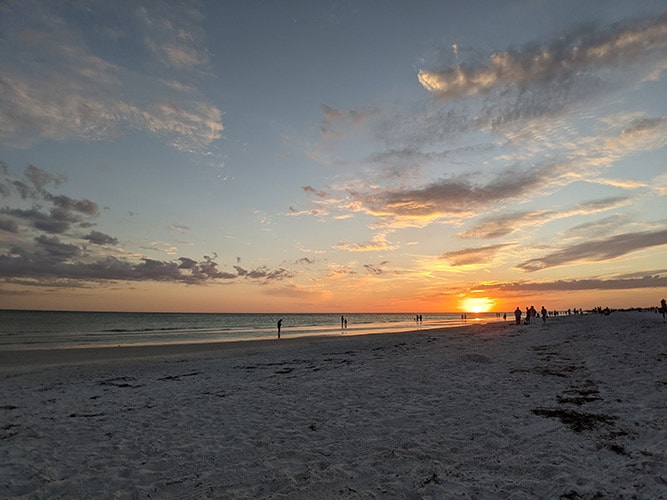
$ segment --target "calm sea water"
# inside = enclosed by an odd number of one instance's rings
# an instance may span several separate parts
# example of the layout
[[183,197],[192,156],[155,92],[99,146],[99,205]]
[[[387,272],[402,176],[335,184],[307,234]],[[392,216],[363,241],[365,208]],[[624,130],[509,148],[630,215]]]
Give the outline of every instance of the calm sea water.
[[[282,318],[282,337],[341,334],[341,314],[223,314],[79,312],[29,311],[0,310],[0,350],[32,349],[83,346],[97,346],[229,341],[268,338],[275,338],[277,333],[277,321]],[[346,314],[347,322],[346,334],[363,334],[458,326],[464,324],[460,314],[434,314],[422,315],[422,323],[417,323],[413,314]],[[466,322],[484,322],[497,320],[495,313],[468,315]]]

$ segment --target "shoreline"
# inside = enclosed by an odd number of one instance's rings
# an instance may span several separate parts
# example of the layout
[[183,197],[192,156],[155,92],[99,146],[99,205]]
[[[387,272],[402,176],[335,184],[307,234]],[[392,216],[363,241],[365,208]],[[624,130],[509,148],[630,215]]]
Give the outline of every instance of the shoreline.
[[493,324],[356,336],[301,337],[230,343],[100,349],[98,359],[81,359],[96,352],[86,349],[16,359],[0,371],[0,478],[0,498],[337,498],[346,497],[383,498],[660,498],[667,490],[667,423],[664,411],[667,388],[664,365],[667,360],[667,327],[657,315],[620,314],[568,317],[531,325]]
[[[270,315],[220,314],[132,314],[40,312],[26,315],[0,311],[0,351],[37,350],[71,348],[112,347],[131,345],[154,345],[188,343],[213,343],[239,340],[276,339],[276,318]],[[343,328],[341,317],[328,314],[283,315],[282,331],[285,337],[306,336],[338,335],[344,330],[346,334],[357,334],[395,332],[417,329],[459,326],[465,323],[449,314],[441,314],[430,317],[424,323],[401,314],[374,314],[345,316],[349,321],[349,328]],[[472,321],[494,321],[493,315],[485,314]]]
[[515,326],[508,321],[485,321],[445,327],[426,327],[395,331],[375,331],[363,333],[353,332],[343,334],[297,335],[292,336],[284,332],[281,338],[258,337],[242,339],[211,341],[184,341],[168,343],[149,343],[141,344],[58,346],[47,348],[24,348],[0,350],[0,373],[6,368],[21,366],[61,365],[121,360],[130,360],[154,358],[166,358],[178,356],[205,357],[214,357],[227,351],[240,352],[258,348],[262,349],[279,344],[328,342],[344,338],[351,339],[372,336],[385,336],[396,337],[429,333],[460,332],[471,329]]

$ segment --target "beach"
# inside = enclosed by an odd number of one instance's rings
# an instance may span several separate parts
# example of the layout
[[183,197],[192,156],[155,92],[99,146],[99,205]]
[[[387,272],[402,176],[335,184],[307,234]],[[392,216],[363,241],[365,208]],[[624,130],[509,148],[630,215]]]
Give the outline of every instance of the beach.
[[667,324],[655,313],[616,312],[609,315],[577,315],[552,318],[529,325],[500,322],[390,334],[324,336],[221,343],[0,352],[0,498],[646,498],[667,497]]

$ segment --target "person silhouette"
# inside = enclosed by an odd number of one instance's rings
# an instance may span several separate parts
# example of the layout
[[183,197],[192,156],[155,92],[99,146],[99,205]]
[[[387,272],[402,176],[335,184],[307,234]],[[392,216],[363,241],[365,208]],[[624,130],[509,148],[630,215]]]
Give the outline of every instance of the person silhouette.
[[520,308],[518,306],[515,311],[514,311],[516,323],[516,325],[520,325],[521,324],[521,320],[522,312]]
[[281,333],[281,328],[283,319],[282,318],[278,320],[277,325],[277,329],[278,339],[280,339]]

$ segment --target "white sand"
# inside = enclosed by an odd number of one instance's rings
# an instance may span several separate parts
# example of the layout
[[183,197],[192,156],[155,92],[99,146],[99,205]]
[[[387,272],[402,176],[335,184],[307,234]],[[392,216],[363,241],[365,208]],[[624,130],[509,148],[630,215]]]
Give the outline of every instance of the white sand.
[[667,404],[667,323],[652,313],[615,313],[610,316],[564,317],[532,325],[492,325],[400,334],[271,341],[184,348],[90,351],[95,361],[83,362],[73,353],[2,353],[0,372],[0,496],[12,498],[361,498],[598,498],[667,498]]

